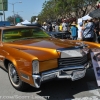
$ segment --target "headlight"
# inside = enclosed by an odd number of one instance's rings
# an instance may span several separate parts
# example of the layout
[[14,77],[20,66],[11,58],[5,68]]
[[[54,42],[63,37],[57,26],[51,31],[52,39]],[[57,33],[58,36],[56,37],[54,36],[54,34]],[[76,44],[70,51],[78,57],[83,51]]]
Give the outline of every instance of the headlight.
[[34,60],[32,63],[33,70],[33,74],[35,74],[39,73],[39,61],[38,60]]

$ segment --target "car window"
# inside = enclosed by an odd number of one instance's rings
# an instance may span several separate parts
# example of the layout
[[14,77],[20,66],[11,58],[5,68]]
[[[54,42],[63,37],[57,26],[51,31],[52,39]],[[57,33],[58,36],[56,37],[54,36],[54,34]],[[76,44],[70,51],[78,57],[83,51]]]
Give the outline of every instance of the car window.
[[34,28],[32,31],[33,35],[33,37],[48,37],[49,35],[42,30],[38,28]]
[[39,28],[35,28],[31,27],[32,28],[21,28],[17,29],[19,28],[15,29],[7,29],[3,31],[3,37],[2,38],[3,42],[10,42],[11,41],[12,42],[13,41],[26,39],[30,39],[34,38],[32,39],[39,38],[44,38],[49,37],[49,35],[43,31],[43,30]]

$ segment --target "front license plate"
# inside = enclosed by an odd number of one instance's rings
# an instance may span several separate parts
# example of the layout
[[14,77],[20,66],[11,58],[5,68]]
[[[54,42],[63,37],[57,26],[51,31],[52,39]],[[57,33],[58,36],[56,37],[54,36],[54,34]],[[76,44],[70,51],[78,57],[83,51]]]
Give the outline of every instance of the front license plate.
[[77,71],[73,72],[72,81],[79,79],[85,76],[86,70],[81,70],[83,71]]

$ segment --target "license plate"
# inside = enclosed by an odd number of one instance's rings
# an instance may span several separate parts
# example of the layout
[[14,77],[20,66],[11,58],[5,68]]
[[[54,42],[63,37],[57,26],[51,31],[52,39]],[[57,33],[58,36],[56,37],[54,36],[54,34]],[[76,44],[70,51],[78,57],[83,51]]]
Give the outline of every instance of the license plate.
[[79,79],[85,76],[85,74],[86,70],[81,70],[83,71],[77,71],[73,72],[72,81]]

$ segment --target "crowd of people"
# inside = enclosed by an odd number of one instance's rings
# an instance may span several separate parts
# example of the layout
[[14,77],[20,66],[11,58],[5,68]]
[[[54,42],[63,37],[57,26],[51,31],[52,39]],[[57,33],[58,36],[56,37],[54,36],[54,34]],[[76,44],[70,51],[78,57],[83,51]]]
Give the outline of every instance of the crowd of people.
[[63,20],[62,23],[55,22],[57,23],[53,24],[49,22],[49,23],[44,22],[42,27],[47,31],[52,32],[52,31],[57,32],[66,32],[66,33],[70,32],[71,34],[70,36],[72,40],[80,40],[92,42],[95,42],[97,38],[97,42],[100,43],[100,30],[99,26],[100,28],[99,21],[97,18],[93,18],[92,20],[92,18],[88,18],[88,19],[79,23],[78,23],[75,21],[74,21],[71,23],[66,22],[66,19]]

